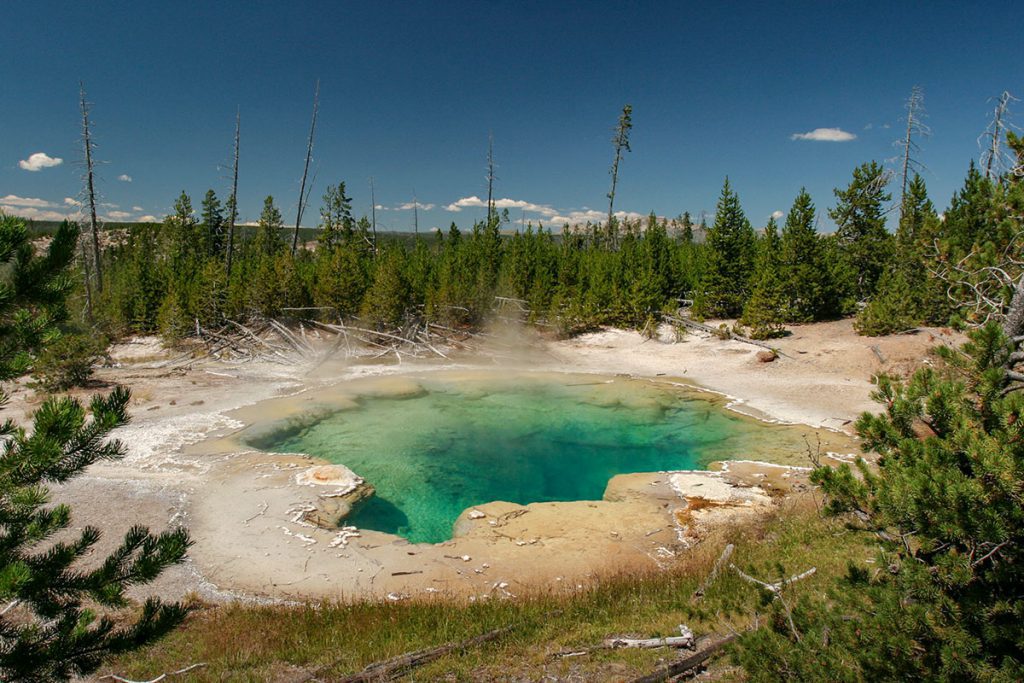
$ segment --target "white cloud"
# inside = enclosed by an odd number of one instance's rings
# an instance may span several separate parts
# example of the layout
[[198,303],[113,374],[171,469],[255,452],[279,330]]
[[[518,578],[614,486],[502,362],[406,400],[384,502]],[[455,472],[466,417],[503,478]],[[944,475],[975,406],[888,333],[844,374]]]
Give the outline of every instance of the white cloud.
[[[493,200],[493,204],[496,209],[515,208],[529,212],[538,213],[546,217],[556,216],[559,212],[555,209],[546,205],[540,205],[522,200],[516,200],[507,198]],[[451,212],[458,212],[465,208],[477,207],[486,208],[487,202],[474,195],[469,197],[462,198],[444,208]]]
[[18,206],[4,203],[0,199],[0,212],[10,215],[30,219],[49,221],[61,221],[68,217],[66,214],[56,210],[45,208]]
[[11,206],[43,208],[49,208],[54,205],[50,202],[39,198],[21,197],[11,194],[0,198],[0,203]]
[[777,220],[782,218],[785,215],[783,211],[779,210],[775,210],[771,215],[771,217]]
[[890,129],[892,124],[886,123],[882,125],[883,130],[884,129]]
[[874,126],[874,124],[873,123],[869,123],[865,125],[863,129],[866,130],[872,130]]
[[81,206],[81,202],[76,199],[69,197],[65,197],[63,201],[64,205],[71,207],[76,207]]
[[52,157],[43,152],[38,152],[30,155],[27,159],[19,161],[19,167],[30,172],[35,172],[45,168],[57,166],[63,163],[63,159]]
[[[565,211],[546,205],[537,204],[523,200],[518,200],[507,198],[503,198],[492,201],[496,209],[519,209],[523,211],[538,214],[549,224],[570,225],[583,224],[587,222],[597,223],[607,220],[607,212],[591,209],[587,207],[577,210]],[[458,212],[465,208],[486,208],[487,202],[476,195],[462,198],[444,207],[447,211]],[[647,215],[634,212],[619,211],[614,214],[620,221],[644,219]]]
[[107,215],[109,218],[115,221],[124,221],[130,217],[131,213],[123,211],[110,211]]
[[855,140],[857,135],[844,131],[839,128],[817,128],[806,133],[795,133],[791,135],[791,140],[802,140],[832,142],[843,142]]
[[124,182],[131,183],[133,179],[130,175],[126,174],[122,174],[118,176],[117,180]]
[[132,206],[132,211],[139,212],[143,212],[144,208],[140,206]]
[[398,210],[403,211],[408,210],[412,210],[417,207],[421,210],[430,210],[435,208],[436,204],[430,203],[406,202],[395,207],[391,210]]
[[[607,213],[592,209],[576,211],[567,212],[565,215],[556,214],[547,218],[550,223],[565,225],[575,225],[587,223],[587,222],[596,223],[604,222],[607,218]],[[620,221],[624,221],[628,220],[633,221],[646,218],[646,215],[634,212],[618,211],[613,214]]]
[[153,223],[160,222],[158,218],[152,215],[143,215],[138,218],[137,222],[149,223]]

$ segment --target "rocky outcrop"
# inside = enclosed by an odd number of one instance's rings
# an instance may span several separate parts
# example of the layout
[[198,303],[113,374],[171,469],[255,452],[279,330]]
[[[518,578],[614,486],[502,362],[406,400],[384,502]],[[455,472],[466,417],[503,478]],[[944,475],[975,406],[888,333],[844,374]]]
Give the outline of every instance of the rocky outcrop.
[[297,484],[319,488],[316,501],[312,509],[305,512],[303,519],[308,522],[324,528],[335,528],[351,513],[355,506],[375,494],[375,488],[344,465],[320,465],[312,467],[297,474],[295,480]]

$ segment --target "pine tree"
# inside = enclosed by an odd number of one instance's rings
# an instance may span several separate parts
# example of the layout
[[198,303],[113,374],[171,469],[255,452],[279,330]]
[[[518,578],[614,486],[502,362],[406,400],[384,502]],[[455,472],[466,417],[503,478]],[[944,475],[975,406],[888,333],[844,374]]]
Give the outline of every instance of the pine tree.
[[741,207],[737,194],[733,192],[727,177],[717,205],[714,225],[706,232],[706,263],[695,306],[695,313],[707,317],[739,317],[750,292],[750,284],[754,263],[755,234]]
[[352,234],[353,217],[351,211],[351,197],[346,196],[345,182],[340,182],[335,186],[328,186],[323,196],[323,205],[320,210],[321,217],[320,232],[317,239],[322,247],[330,248],[348,240]]
[[900,222],[896,235],[892,260],[880,280],[875,294],[858,316],[854,327],[860,334],[875,336],[903,331],[913,328],[927,318],[933,319],[939,317],[945,301],[944,284],[928,277],[921,237],[937,219],[922,178],[915,173],[904,196]]
[[825,261],[824,246],[815,226],[816,211],[811,198],[805,188],[801,188],[788,214],[781,233],[780,256],[780,275],[788,301],[786,319],[792,322],[810,322],[838,315],[838,307],[836,287]]
[[[127,606],[125,591],[131,585],[151,582],[164,568],[181,560],[190,542],[183,528],[153,536],[143,527],[132,527],[119,548],[91,570],[76,566],[94,548],[101,531],[88,525],[75,537],[57,541],[54,536],[70,534],[71,510],[67,505],[50,506],[48,484],[68,481],[97,460],[121,457],[125,448],[119,441],[103,441],[109,432],[127,421],[128,390],[118,388],[106,397],[94,397],[87,411],[75,398],[52,398],[44,402],[34,416],[31,432],[7,420],[0,428],[4,440],[0,450],[0,597],[7,605],[0,613],[0,679],[7,681],[47,681],[87,675],[96,670],[105,657],[130,651],[160,638],[184,620],[185,607],[149,599],[135,619],[114,618],[110,610]],[[63,222],[44,256],[37,256],[28,242],[23,221],[0,215],[0,262],[7,266],[0,299],[0,380],[9,380],[30,368],[34,355],[57,335],[55,325],[66,316],[64,301],[71,284],[66,271],[73,257],[78,231],[71,223]]]
[[[674,261],[665,225],[653,213],[648,216],[647,226],[643,234],[643,239],[636,244],[634,256],[624,279],[628,289],[629,322],[634,325],[652,327],[646,324],[654,317],[661,312],[674,289]],[[624,260],[627,253],[623,253]]]
[[829,211],[829,215],[837,224],[836,236],[843,256],[848,262],[855,279],[852,284],[854,294],[860,300],[867,300],[873,295],[891,255],[892,241],[885,225],[885,204],[892,196],[884,190],[889,178],[880,166],[873,161],[862,165],[854,170],[852,181],[846,189],[835,189],[834,193],[838,200],[836,207]]
[[753,278],[754,284],[751,296],[745,305],[741,322],[751,328],[750,336],[755,339],[767,339],[779,337],[785,334],[783,323],[787,317],[788,303],[780,263],[780,245],[775,218],[773,216],[766,227],[764,236],[760,242],[756,268]]
[[386,250],[378,261],[372,284],[369,289],[364,300],[361,314],[368,324],[378,328],[389,328],[399,325],[405,316],[408,299],[408,283],[404,274],[403,259],[404,251],[399,248],[391,248]]
[[215,191],[209,188],[202,203],[201,220],[201,234],[208,248],[208,255],[219,258],[223,257],[226,247],[226,227],[220,200],[216,196]]
[[166,217],[164,224],[164,231],[167,252],[175,266],[180,265],[182,261],[202,252],[202,248],[198,243],[198,222],[195,216],[191,200],[187,192],[183,191],[174,203],[174,213]]
[[983,176],[972,161],[962,187],[953,197],[946,212],[940,235],[950,259],[958,259],[969,253],[976,244],[982,243],[991,237],[988,233],[989,221],[989,214],[992,208],[994,187],[992,182]]
[[683,213],[681,220],[681,240],[686,243],[692,243],[694,238],[693,224],[689,211]]
[[825,491],[828,513],[842,518],[880,545],[879,555],[871,566],[851,565],[846,578],[829,593],[827,602],[807,595],[792,608],[791,623],[778,604],[768,627],[742,637],[738,655],[753,680],[886,680],[1015,681],[1024,676],[1024,520],[1021,492],[1024,488],[1024,397],[1015,388],[1008,373],[1014,346],[995,322],[975,331],[961,350],[943,349],[944,369],[921,368],[906,384],[885,376],[878,378],[874,399],[886,407],[882,415],[863,414],[856,426],[866,448],[880,455],[877,469],[859,460],[855,470],[848,465],[815,468],[811,479]]
[[348,318],[358,313],[364,294],[369,284],[366,269],[366,265],[353,245],[338,245],[329,249],[325,247],[317,251],[313,290],[313,301],[315,306],[332,310],[332,318]]
[[255,236],[253,240],[252,249],[256,255],[272,257],[280,251],[285,248],[285,243],[281,235],[281,231],[284,227],[281,212],[275,207],[273,196],[267,196],[258,222]]

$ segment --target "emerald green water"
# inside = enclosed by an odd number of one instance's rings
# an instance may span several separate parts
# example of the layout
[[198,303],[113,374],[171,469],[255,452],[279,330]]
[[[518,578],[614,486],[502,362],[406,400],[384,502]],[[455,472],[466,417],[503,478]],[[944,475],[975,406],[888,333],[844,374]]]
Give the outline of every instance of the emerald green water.
[[334,409],[329,401],[271,431],[247,440],[252,445],[273,452],[301,452],[346,465],[375,486],[376,496],[356,510],[348,522],[359,527],[397,534],[415,542],[438,542],[451,538],[453,521],[468,507],[498,500],[520,503],[601,499],[609,478],[622,473],[701,468],[712,460],[747,456],[772,437],[771,428],[731,413],[694,392],[638,380],[547,376],[483,381],[418,378],[422,390],[403,397],[347,397],[346,409]]

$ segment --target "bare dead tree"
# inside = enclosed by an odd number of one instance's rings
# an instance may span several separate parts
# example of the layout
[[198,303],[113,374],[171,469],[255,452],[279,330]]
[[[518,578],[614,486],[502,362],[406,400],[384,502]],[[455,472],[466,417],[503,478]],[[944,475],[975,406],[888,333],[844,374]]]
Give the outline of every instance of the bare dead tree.
[[228,203],[228,210],[229,214],[228,225],[228,240],[226,254],[226,267],[227,277],[230,278],[232,266],[235,225],[237,214],[237,196],[240,130],[240,107],[236,112],[236,129],[234,143],[233,168],[232,175],[232,191]]
[[612,140],[615,151],[613,164],[610,170],[611,178],[611,188],[607,196],[609,200],[608,224],[610,227],[613,217],[613,208],[616,191],[619,165],[622,158],[623,151],[631,151],[629,138],[632,125],[631,119],[632,109],[631,104],[626,104],[623,108]]
[[414,218],[414,234],[418,236],[418,203],[416,195],[414,190],[413,204]]
[[371,175],[370,179],[371,207],[371,224],[373,240],[373,251],[375,257],[377,253],[377,242],[376,219],[376,207],[375,196],[374,179]]
[[92,322],[93,318],[92,295],[90,278],[91,279],[89,264],[84,241],[79,240],[80,252],[80,256],[82,264],[84,279],[84,285],[86,305],[86,317],[88,321]]
[[99,228],[97,216],[97,207],[95,186],[93,153],[94,145],[91,135],[89,120],[89,106],[83,84],[80,80],[80,102],[82,117],[83,132],[82,137],[85,156],[86,171],[85,175],[86,185],[86,199],[88,207],[91,232],[94,269],[96,276],[96,288],[98,292],[102,290],[102,269],[100,257],[101,254],[98,233]]
[[487,207],[487,222],[489,226],[491,222],[494,210],[493,195],[494,172],[493,155],[493,133],[489,131],[487,162],[488,160],[488,172],[487,176],[488,184]]
[[[906,113],[906,126],[904,138],[897,143],[903,150],[903,157],[901,175],[901,186],[900,205],[903,207],[911,170],[917,171],[925,167],[915,157],[921,150],[916,138],[930,136],[930,129],[923,121],[926,115],[924,108],[924,92],[922,86],[914,86],[905,104]],[[901,208],[901,213],[905,209]]]
[[[1009,377],[1016,382],[1007,391],[1024,389],[1024,373],[1015,369],[1024,362],[1024,351],[1020,350],[1024,342],[1024,229],[1013,237],[995,262],[977,258],[978,254],[973,251],[954,263],[947,262],[940,256],[937,260],[939,267],[932,272],[946,283],[948,299],[960,310],[966,312],[972,324],[981,325],[993,320],[999,322],[1004,332],[1014,345],[1014,352],[1006,359],[1006,367]],[[1024,223],[1024,216],[1017,216],[1018,224]],[[934,247],[939,253],[939,244]],[[1007,301],[1007,292],[1012,293]]]
[[1011,95],[1008,91],[1004,91],[997,99],[992,118],[986,129],[978,139],[979,146],[987,139],[985,150],[982,154],[982,161],[985,166],[985,177],[993,181],[1004,170],[1011,166],[1014,159],[1013,155],[1003,150],[1001,146],[1003,137],[1010,128],[1016,128],[1010,121],[1010,114],[1009,107],[1012,102],[1020,100]]
[[319,79],[316,80],[310,131],[308,139],[307,152],[305,159],[304,170],[301,181],[296,219],[291,250],[293,255],[296,252],[301,220],[308,198],[306,191],[306,184],[308,172],[312,154],[315,130],[318,113],[319,99]]

